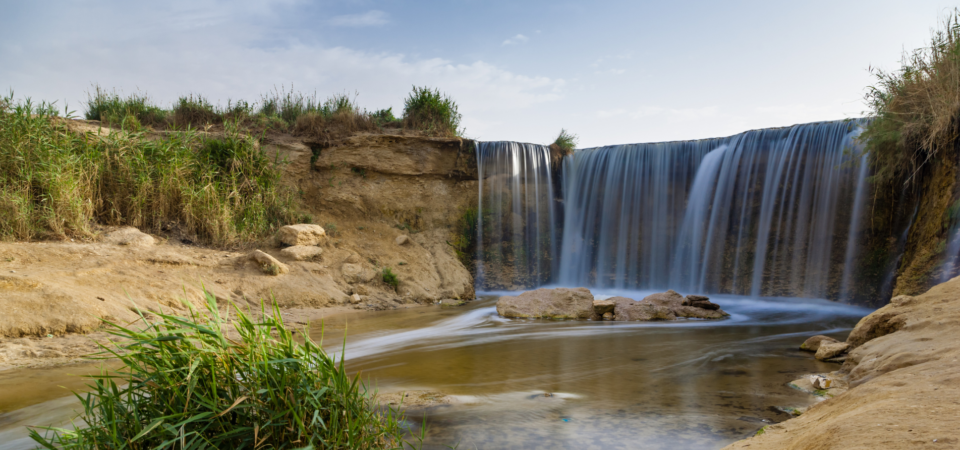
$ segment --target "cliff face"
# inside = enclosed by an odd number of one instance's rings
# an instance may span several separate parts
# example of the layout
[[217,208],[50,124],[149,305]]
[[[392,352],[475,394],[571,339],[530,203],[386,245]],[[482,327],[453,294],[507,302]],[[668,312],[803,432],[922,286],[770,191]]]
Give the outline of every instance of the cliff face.
[[[335,146],[323,146],[289,135],[267,136],[260,145],[275,161],[285,161],[283,182],[296,189],[303,207],[328,234],[319,245],[322,255],[301,261],[282,251],[281,245],[271,238],[248,248],[231,250],[204,248],[175,236],[155,236],[157,243],[143,246],[121,245],[98,239],[87,242],[22,242],[0,243],[0,321],[0,336],[40,336],[93,331],[105,319],[125,322],[135,319],[134,306],[146,311],[183,310],[180,298],[199,303],[204,289],[216,295],[220,300],[258,306],[260,300],[274,299],[281,307],[314,309],[324,307],[379,309],[474,297],[473,276],[459,260],[454,245],[461,211],[477,206],[477,171],[472,141],[407,136],[362,134],[349,137]],[[248,255],[254,249],[263,250],[290,268],[288,272],[275,276],[264,272]],[[400,282],[395,286],[384,282],[383,273],[388,267]]]

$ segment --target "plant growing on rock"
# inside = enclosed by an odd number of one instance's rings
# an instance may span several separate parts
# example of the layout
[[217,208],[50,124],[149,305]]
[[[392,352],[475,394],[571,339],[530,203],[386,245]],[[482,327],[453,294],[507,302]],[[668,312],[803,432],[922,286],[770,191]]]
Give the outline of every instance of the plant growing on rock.
[[561,129],[560,133],[550,147],[554,147],[564,155],[568,155],[573,153],[578,141],[578,136],[569,132],[565,129]]
[[78,394],[83,410],[80,417],[88,426],[75,429],[31,428],[31,437],[44,448],[77,449],[272,448],[387,449],[405,448],[401,414],[389,408],[383,409],[369,397],[360,378],[347,376],[342,359],[338,362],[307,337],[303,344],[297,343],[276,307],[256,321],[234,305],[235,320],[229,321],[221,316],[213,295],[206,294],[206,311],[197,311],[187,302],[190,312],[188,318],[158,313],[159,321],[142,318],[141,327],[129,328],[110,323],[110,333],[122,340],[102,345],[101,359],[118,359],[123,366],[115,372],[91,376],[90,393]]
[[390,267],[384,267],[382,270],[381,276],[384,283],[393,287],[395,291],[398,289],[399,284],[399,280],[397,276]]

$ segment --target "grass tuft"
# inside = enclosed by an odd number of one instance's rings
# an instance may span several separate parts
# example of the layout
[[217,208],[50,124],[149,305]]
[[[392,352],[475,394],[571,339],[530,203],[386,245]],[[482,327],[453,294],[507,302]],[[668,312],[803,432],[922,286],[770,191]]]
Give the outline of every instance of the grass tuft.
[[191,313],[186,318],[157,312],[157,320],[143,318],[134,328],[109,323],[109,332],[120,340],[102,345],[97,359],[118,359],[122,365],[119,371],[92,376],[91,393],[77,394],[83,409],[79,418],[87,425],[76,429],[31,428],[31,438],[45,448],[75,450],[114,448],[137,449],[222,448],[257,448],[400,449],[413,444],[403,441],[402,413],[379,406],[369,395],[360,379],[346,374],[342,358],[339,362],[307,337],[303,345],[297,342],[276,307],[255,320],[234,305],[234,321],[222,317],[215,298],[207,292],[205,311],[199,311],[186,301]]
[[458,110],[457,104],[448,96],[440,93],[438,89],[414,86],[412,91],[405,101],[403,117],[404,127],[423,131],[429,134],[440,136],[462,136],[465,130],[459,128],[462,117]]

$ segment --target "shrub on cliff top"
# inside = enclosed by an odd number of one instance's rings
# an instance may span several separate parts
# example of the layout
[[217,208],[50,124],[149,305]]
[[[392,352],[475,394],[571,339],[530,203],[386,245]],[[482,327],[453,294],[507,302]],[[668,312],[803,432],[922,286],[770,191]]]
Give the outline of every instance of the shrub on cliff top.
[[464,130],[459,128],[462,116],[458,111],[457,105],[449,96],[442,94],[436,89],[431,90],[427,87],[418,87],[414,86],[412,91],[405,101],[403,117],[404,127],[422,131],[426,133],[441,136],[461,136]]
[[[368,395],[359,377],[348,377],[342,362],[326,354],[321,347],[308,338],[300,345],[285,324],[278,308],[256,321],[234,305],[235,320],[229,321],[221,316],[215,298],[208,293],[205,313],[196,310],[188,303],[190,315],[186,317],[157,313],[158,319],[143,319],[136,328],[110,324],[110,333],[121,340],[101,345],[100,359],[118,359],[123,366],[114,372],[91,376],[90,393],[78,394],[83,410],[80,417],[87,425],[74,430],[41,428],[30,430],[31,438],[47,449],[258,449],[365,449],[404,448],[402,415],[391,409],[382,409]],[[237,338],[229,331],[235,329]]]
[[573,153],[579,138],[565,129],[561,129],[560,133],[552,144],[555,147],[564,154],[569,154]]
[[877,186],[893,190],[913,181],[918,171],[928,163],[935,161],[941,154],[954,155],[957,151],[957,140],[960,135],[960,13],[956,11],[933,34],[929,46],[904,54],[901,69],[891,72],[875,71],[877,85],[870,88],[865,98],[875,118],[867,127],[862,137],[872,158]]

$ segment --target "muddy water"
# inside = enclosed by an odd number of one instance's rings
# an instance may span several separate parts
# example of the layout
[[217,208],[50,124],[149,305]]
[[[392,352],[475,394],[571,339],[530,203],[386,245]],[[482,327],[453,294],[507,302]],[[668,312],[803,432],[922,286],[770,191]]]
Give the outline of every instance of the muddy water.
[[[326,349],[339,354],[345,333],[347,366],[382,391],[431,390],[453,396],[458,403],[410,410],[411,422],[426,419],[428,426],[427,449],[459,444],[460,449],[520,449],[715,448],[751,434],[764,425],[789,418],[772,407],[809,405],[815,398],[785,386],[798,374],[834,370],[837,366],[818,362],[795,349],[805,337],[818,333],[844,338],[856,321],[871,311],[819,300],[771,299],[713,296],[733,316],[723,321],[690,321],[671,323],[638,323],[518,320],[497,317],[492,297],[457,307],[439,306],[332,316],[322,323]],[[77,402],[64,394],[83,385],[78,375],[99,370],[94,366],[77,366],[51,370],[0,371],[0,450],[31,448],[24,425],[57,425],[69,422]],[[321,324],[313,324],[313,338],[321,338]],[[642,299],[642,292],[598,293],[621,294]]]
[[[454,396],[459,403],[409,411],[412,419],[428,422],[427,448],[442,448],[459,443],[459,448],[575,449],[659,448],[713,449],[755,433],[761,426],[790,418],[774,408],[807,406],[817,399],[785,386],[799,374],[835,370],[838,366],[819,362],[796,348],[807,336],[820,333],[844,339],[850,328],[869,310],[824,301],[789,299],[755,299],[717,296],[713,299],[733,316],[723,321],[688,321],[676,323],[639,323],[502,319],[496,315],[492,298],[456,308],[437,307],[382,312],[328,319],[325,324],[326,342],[342,340],[344,327],[349,331],[346,348],[347,366],[384,391],[433,390]],[[630,292],[632,298],[642,298],[644,293]]]

